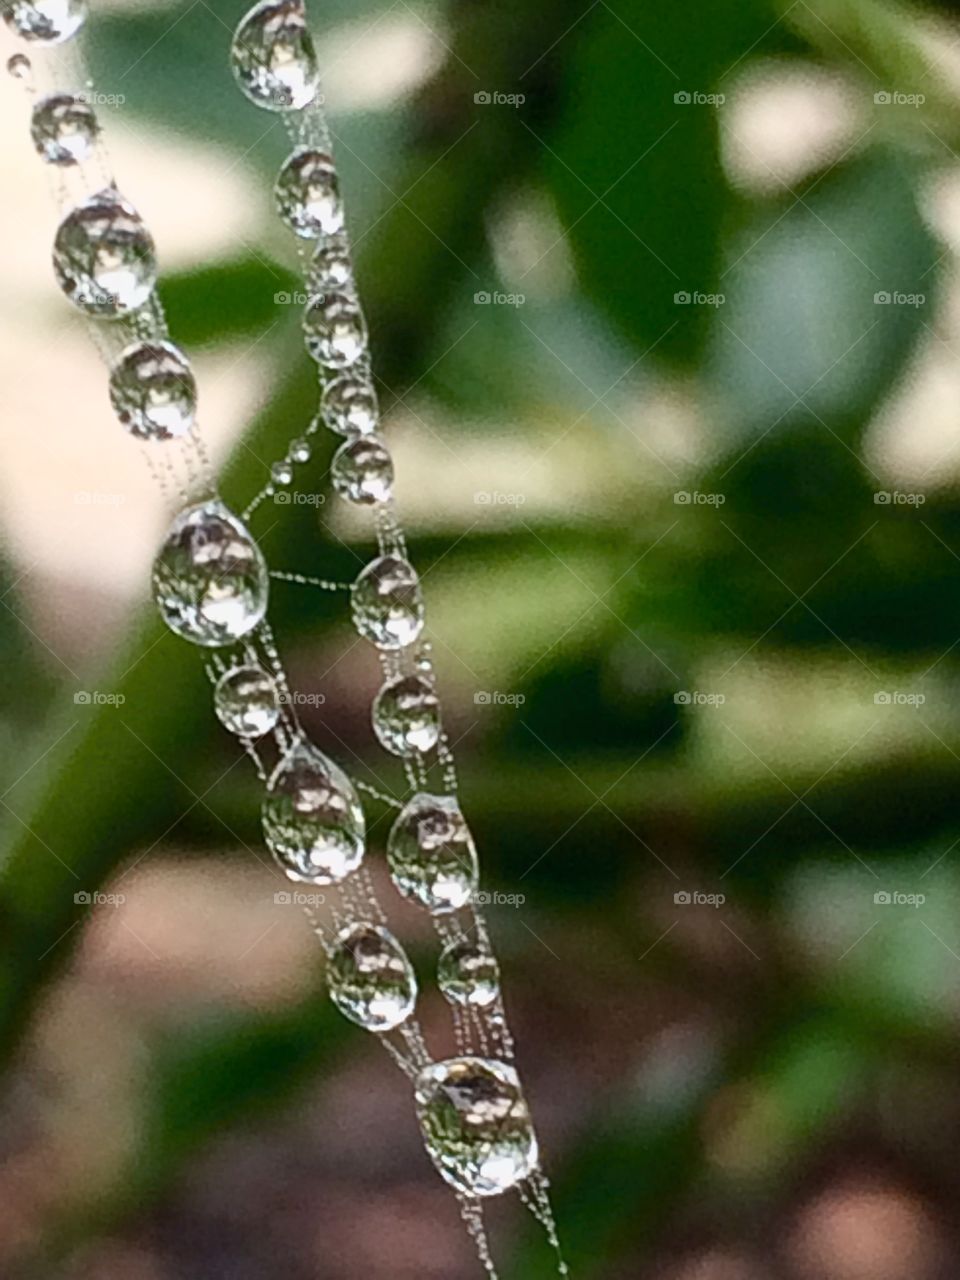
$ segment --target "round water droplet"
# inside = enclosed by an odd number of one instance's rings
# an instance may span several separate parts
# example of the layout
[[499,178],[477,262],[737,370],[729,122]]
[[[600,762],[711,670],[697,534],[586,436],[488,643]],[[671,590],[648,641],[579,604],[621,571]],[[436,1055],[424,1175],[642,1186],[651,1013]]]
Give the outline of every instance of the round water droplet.
[[509,1190],[530,1175],[537,1168],[538,1144],[516,1070],[504,1062],[476,1057],[458,1057],[432,1064],[419,1073],[415,1086],[417,1112],[426,1149],[442,1177],[458,1191],[469,1196],[494,1196]]
[[228,731],[242,738],[258,738],[274,728],[280,717],[280,698],[275,680],[260,667],[247,665],[232,668],[221,676],[214,689],[214,707],[216,715]]
[[354,786],[344,772],[309,742],[301,739],[280,763],[271,778],[262,808],[262,820],[266,843],[284,872],[293,880],[319,884],[336,884],[359,866],[365,852],[365,819]]
[[473,838],[454,797],[418,793],[406,805],[396,820],[388,836],[387,857],[392,878],[399,891],[435,914],[453,911],[465,905],[476,889],[478,877],[478,860]]
[[340,495],[349,501],[361,504],[372,504],[385,501],[391,496],[394,473],[393,460],[383,440],[374,433],[347,441],[336,451],[331,464],[331,474],[334,487]]
[[314,297],[304,311],[303,326],[307,350],[315,361],[325,367],[336,369],[345,368],[355,363],[367,349],[367,332],[363,316],[357,301],[344,293],[334,292]]
[[436,745],[440,729],[440,704],[433,686],[419,676],[409,675],[394,679],[383,686],[374,700],[372,711],[373,728],[382,746],[393,754],[404,757],[428,751]]
[[249,11],[236,29],[231,50],[232,69],[242,91],[256,105],[274,111],[298,110],[309,104],[316,96],[319,80],[315,50],[307,28],[303,0],[264,0]]
[[156,276],[156,264],[153,240],[135,209],[115,189],[106,189],[91,197],[68,213],[58,228],[55,239],[53,263],[59,285],[68,298],[83,311],[95,317],[112,318],[133,311],[147,301],[153,289]]
[[7,60],[6,67],[8,73],[14,78],[27,83],[32,79],[32,65],[29,57],[21,53],[16,53]]
[[285,163],[279,174],[275,189],[275,199],[280,216],[297,235],[307,240],[338,233],[342,229],[344,220],[335,167],[330,155],[312,148],[304,147],[294,152]]
[[118,418],[131,434],[143,439],[165,440],[181,436],[191,429],[196,405],[196,381],[186,358],[178,348],[167,341],[135,342],[123,351],[110,373],[109,388],[111,403]]
[[496,999],[499,993],[499,970],[496,959],[486,948],[468,940],[462,940],[450,944],[442,951],[438,963],[438,984],[445,997],[452,1003],[465,1006],[486,1007]]
[[212,499],[184,509],[173,522],[152,568],[154,596],[164,621],[178,636],[210,648],[229,644],[250,633],[261,622],[267,607],[269,579],[265,558],[244,524],[218,500]]
[[401,1025],[413,1011],[417,992],[415,973],[401,945],[387,929],[373,924],[359,923],[350,926],[339,933],[328,960],[327,975],[331,998],[344,1016],[366,1029],[380,1034]]
[[376,394],[370,382],[346,375],[331,380],[324,388],[321,407],[325,424],[336,433],[344,436],[363,435],[376,432],[379,416]]
[[80,98],[70,94],[54,94],[40,100],[33,108],[31,119],[31,135],[37,152],[49,163],[60,165],[75,165],[86,159],[95,146],[98,130],[96,115],[92,107]]
[[352,266],[347,246],[342,237],[327,241],[321,241],[316,250],[311,264],[310,277],[311,287],[317,292],[342,291],[352,283]]
[[274,484],[282,486],[286,486],[293,482],[293,470],[289,462],[285,461],[278,461],[273,464],[271,468],[271,477]]
[[292,441],[290,445],[288,455],[290,460],[296,463],[306,463],[310,459],[312,450],[310,442],[304,438],[299,438]]
[[352,587],[352,616],[357,630],[380,649],[390,650],[399,649],[412,644],[420,634],[424,619],[423,603],[417,574],[408,561],[392,555],[375,558],[359,574]]
[[23,39],[49,45],[60,43],[72,37],[82,25],[86,16],[86,7],[82,0],[7,0],[3,7],[3,16],[9,28]]

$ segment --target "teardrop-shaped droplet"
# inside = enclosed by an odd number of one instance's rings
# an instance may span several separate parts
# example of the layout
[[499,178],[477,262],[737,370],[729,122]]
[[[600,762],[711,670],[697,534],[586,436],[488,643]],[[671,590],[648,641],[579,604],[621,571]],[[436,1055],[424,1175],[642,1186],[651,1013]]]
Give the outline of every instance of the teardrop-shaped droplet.
[[210,648],[229,644],[250,633],[261,622],[267,607],[269,579],[267,566],[262,553],[245,525],[219,500],[212,499],[184,509],[173,522],[153,566],[154,597],[164,621],[178,636]]
[[334,487],[341,496],[351,502],[367,505],[386,501],[391,497],[394,469],[392,457],[383,440],[374,433],[347,441],[336,451],[331,464],[331,475]]
[[297,438],[292,441],[289,447],[288,454],[290,461],[301,464],[305,463],[310,460],[312,449],[310,441],[305,438]]
[[351,596],[353,621],[358,631],[380,649],[391,650],[402,648],[414,643],[423,628],[424,608],[417,574],[408,561],[392,554],[375,558],[361,572],[353,584]]
[[3,16],[9,28],[23,39],[48,45],[58,44],[68,39],[78,31],[86,18],[86,7],[83,0],[8,0],[3,6]]
[[301,109],[315,98],[319,81],[317,62],[313,43],[307,28],[303,0],[264,0],[249,11],[236,29],[231,50],[232,69],[242,91],[256,105],[274,111]]
[[473,838],[454,797],[418,793],[406,805],[396,820],[388,836],[387,857],[392,878],[400,892],[436,914],[453,911],[465,905],[476,890],[478,875],[478,860]]
[[538,1166],[538,1143],[516,1070],[505,1062],[477,1057],[459,1057],[431,1064],[419,1074],[415,1086],[417,1112],[426,1149],[442,1177],[460,1192],[473,1198],[499,1195],[526,1179]]
[[275,188],[275,197],[280,216],[300,238],[312,239],[335,234],[342,229],[344,220],[335,167],[329,154],[305,146],[294,152],[281,169]]
[[68,213],[57,229],[52,262],[59,285],[68,298],[83,311],[95,317],[111,318],[123,315],[143,305],[152,293],[156,277],[156,261],[153,240],[136,210],[116,190],[109,188],[94,195]]
[[310,288],[318,293],[349,291],[353,275],[352,265],[347,245],[341,236],[333,239],[320,241],[313,257],[310,270]]
[[451,1003],[465,1006],[486,1007],[496,999],[500,990],[498,965],[496,959],[486,947],[468,940],[460,940],[449,944],[439,956],[437,973],[440,990]]
[[328,959],[327,974],[331,998],[345,1016],[365,1029],[379,1033],[389,1031],[403,1023],[413,1011],[417,992],[415,973],[402,946],[387,929],[374,924],[357,923],[339,932]]
[[285,460],[274,462],[271,467],[271,479],[274,484],[283,487],[291,484],[293,479],[293,469],[289,461]]
[[192,428],[196,404],[196,382],[188,361],[181,351],[171,343],[163,341],[136,342],[123,351],[110,373],[109,390],[112,406],[120,422],[134,435],[142,439],[165,440],[181,436]]
[[366,380],[357,378],[352,375],[345,375],[329,381],[324,388],[321,405],[324,422],[333,431],[346,437],[375,433],[379,418],[377,398],[373,386]]
[[258,738],[272,730],[278,722],[280,714],[280,697],[276,683],[272,676],[258,666],[247,665],[232,668],[221,676],[214,689],[214,707],[217,717],[228,731],[242,738]]
[[431,750],[437,744],[440,728],[440,707],[437,695],[432,685],[418,675],[407,675],[391,680],[381,688],[373,703],[372,718],[375,733],[382,746],[391,753],[403,758]]
[[356,300],[345,293],[333,292],[313,297],[305,310],[303,320],[306,347],[313,359],[322,366],[334,369],[346,368],[356,363],[367,349],[367,332],[362,312]]
[[94,109],[81,98],[70,94],[53,94],[42,99],[34,106],[31,117],[31,136],[37,151],[48,163],[65,166],[79,164],[90,155],[96,143],[98,125]]
[[357,868],[362,860],[365,846],[365,819],[353,784],[342,770],[309,742],[301,739],[280,763],[271,778],[262,808],[262,821],[266,842],[280,866],[291,879],[317,884],[336,884]]
[[32,79],[32,64],[28,56],[21,53],[17,53],[10,56],[6,63],[6,68],[9,75],[29,86]]

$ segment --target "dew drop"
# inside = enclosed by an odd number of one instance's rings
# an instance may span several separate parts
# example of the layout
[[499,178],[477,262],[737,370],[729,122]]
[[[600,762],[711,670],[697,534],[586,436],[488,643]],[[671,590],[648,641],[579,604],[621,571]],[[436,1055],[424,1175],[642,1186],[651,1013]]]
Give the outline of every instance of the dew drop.
[[323,392],[321,407],[323,419],[328,428],[343,436],[363,435],[376,432],[379,416],[376,394],[369,382],[346,375],[334,379],[327,383]]
[[248,12],[237,27],[231,49],[231,66],[241,89],[255,105],[274,111],[284,111],[303,108],[315,98],[319,81],[316,53],[307,26],[302,0],[264,0]]
[[273,678],[259,666],[236,666],[221,675],[214,689],[214,710],[219,720],[229,732],[243,738],[259,738],[274,728],[280,716],[280,700],[277,685]]
[[458,1191],[469,1196],[483,1197],[499,1195],[517,1185],[537,1168],[538,1144],[516,1070],[505,1062],[478,1057],[459,1057],[431,1064],[419,1074],[415,1086],[417,1112],[426,1149],[441,1176]]
[[394,755],[405,757],[428,751],[436,745],[440,728],[440,704],[432,685],[418,675],[398,677],[384,685],[375,698],[372,710],[373,727],[380,744]]
[[312,450],[310,442],[304,438],[298,438],[291,442],[288,453],[289,459],[293,462],[303,464],[310,460]]
[[3,7],[3,15],[7,25],[14,33],[29,41],[50,45],[61,43],[75,34],[83,24],[86,16],[86,7],[83,0],[7,0]]
[[284,460],[276,462],[271,466],[271,477],[274,484],[281,486],[286,486],[292,483],[293,477],[293,470],[289,462]]
[[338,883],[359,866],[365,852],[365,819],[353,784],[342,770],[308,741],[301,739],[280,763],[271,778],[262,808],[262,821],[266,843],[284,872],[293,880],[319,884]]
[[33,108],[31,119],[31,135],[36,149],[43,159],[55,165],[77,165],[88,157],[95,146],[99,126],[93,108],[81,98],[68,94],[54,94],[41,99]]
[[380,1033],[394,1029],[409,1017],[415,1005],[417,990],[415,973],[402,946],[385,927],[359,922],[339,932],[328,959],[327,975],[331,998],[343,1015],[369,1031]]
[[113,318],[137,309],[149,298],[156,280],[156,262],[153,240],[135,209],[114,189],[108,188],[92,196],[69,212],[60,224],[56,233],[53,257],[54,270],[61,289],[72,302],[87,314],[101,318]]
[[244,524],[219,500],[213,499],[186,508],[174,520],[152,568],[155,601],[166,624],[177,634],[190,641],[208,648],[231,644],[249,633],[261,622],[267,607],[269,576],[264,556]]
[[304,312],[303,325],[307,350],[315,361],[326,368],[339,369],[355,364],[367,349],[367,332],[362,312],[356,300],[341,292],[332,292],[313,297]]
[[6,67],[8,75],[29,85],[32,78],[32,64],[28,56],[21,53],[16,53],[7,60]]
[[352,587],[352,615],[357,630],[380,649],[395,650],[411,645],[420,633],[424,620],[424,608],[417,574],[408,561],[392,555],[374,558],[359,574]]
[[181,351],[171,343],[162,341],[136,342],[123,351],[110,373],[109,388],[111,403],[119,420],[133,435],[143,439],[166,440],[181,436],[190,430],[193,424],[196,405],[196,382],[188,361]]
[[312,148],[304,147],[294,152],[281,169],[275,188],[275,198],[279,213],[284,222],[301,238],[312,239],[335,234],[342,229],[344,220],[335,168],[330,155]]
[[393,460],[383,440],[378,436],[371,434],[345,442],[336,452],[331,462],[331,473],[333,484],[338,493],[347,500],[355,503],[367,505],[386,501],[391,496],[394,473]]
[[464,1006],[487,1007],[499,996],[499,969],[496,959],[486,947],[467,940],[452,942],[442,951],[438,963],[438,984],[445,997],[452,1003]]
[[311,285],[317,292],[341,291],[350,286],[352,279],[352,264],[347,247],[342,238],[320,242],[314,254],[310,272]]
[[478,860],[473,838],[454,797],[418,793],[406,805],[396,820],[388,836],[387,857],[392,879],[400,892],[436,914],[450,912],[465,905],[475,891],[478,878]]

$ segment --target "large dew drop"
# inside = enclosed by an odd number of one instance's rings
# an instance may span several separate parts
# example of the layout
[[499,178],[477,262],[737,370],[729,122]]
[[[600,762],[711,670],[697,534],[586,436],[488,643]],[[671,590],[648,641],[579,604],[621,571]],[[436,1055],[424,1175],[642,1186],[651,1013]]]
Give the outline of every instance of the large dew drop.
[[382,746],[394,755],[408,757],[428,751],[436,745],[440,729],[440,709],[439,700],[433,686],[420,676],[410,675],[393,679],[381,688],[374,701],[372,711],[373,728]]
[[393,461],[387,446],[379,436],[371,434],[347,441],[335,452],[331,465],[331,477],[335,489],[345,500],[362,505],[368,505],[386,501],[391,497],[394,474]]
[[83,0],[6,0],[2,7],[4,19],[9,28],[23,39],[48,45],[58,44],[72,37],[82,25],[86,16],[86,7]]
[[395,821],[387,839],[387,858],[392,879],[400,892],[435,914],[447,913],[465,905],[475,892],[478,880],[478,860],[473,838],[454,797],[418,793],[409,801]]
[[156,262],[153,240],[136,210],[114,189],[108,188],[89,198],[68,213],[56,231],[53,258],[54,270],[61,289],[72,302],[87,314],[100,318],[114,318],[135,310],[146,302],[155,286]]
[[112,406],[121,423],[134,435],[144,439],[165,440],[184,435],[193,425],[196,402],[196,382],[186,358],[178,348],[168,341],[137,342],[124,350],[110,373],[109,390]]
[[61,166],[69,166],[81,163],[90,155],[95,145],[98,131],[96,115],[92,107],[82,99],[71,94],[53,94],[42,99],[34,106],[31,117],[31,136],[38,154],[49,163]]
[[266,842],[280,866],[291,879],[316,884],[337,884],[361,864],[365,847],[365,819],[354,786],[344,772],[310,743],[301,739],[280,763],[271,778],[262,808],[262,821]]
[[321,405],[323,419],[326,426],[338,434],[348,437],[373,433],[377,428],[379,416],[377,397],[374,389],[368,381],[346,375],[331,380],[324,388]]
[[337,234],[344,225],[343,210],[339,194],[337,177],[333,162],[329,155],[312,148],[301,148],[292,154],[281,169],[275,188],[276,203],[281,218],[300,238],[311,239]]
[[451,1003],[463,1006],[487,1007],[499,996],[499,969],[496,959],[486,947],[468,940],[461,940],[449,944],[440,955],[437,972],[439,986],[443,994]]
[[347,246],[340,237],[329,240],[323,240],[318,244],[311,263],[309,278],[311,288],[318,292],[341,291],[350,286],[352,279],[352,264]]
[[346,368],[356,363],[367,349],[367,332],[362,312],[357,301],[346,293],[333,292],[313,297],[304,312],[303,327],[307,350],[315,361],[326,368],[337,369]]
[[411,645],[421,633],[424,620],[424,607],[417,574],[408,561],[392,554],[375,558],[359,574],[352,587],[352,612],[354,623],[359,633],[382,650],[395,650]]
[[231,63],[234,74],[244,94],[258,106],[275,111],[301,109],[315,98],[319,81],[317,62],[312,40],[307,29],[303,0],[264,0],[249,11],[236,29],[231,50]]
[[185,509],[174,520],[153,566],[154,597],[164,621],[177,635],[207,648],[227,645],[250,633],[261,622],[267,607],[269,576],[264,556],[244,524],[218,500],[212,499]]
[[280,717],[280,698],[276,682],[268,673],[258,666],[239,666],[226,671],[219,679],[214,689],[214,709],[218,718],[227,730],[242,738],[258,738],[274,728]]
[[516,1070],[505,1062],[477,1057],[458,1057],[432,1064],[420,1072],[414,1089],[418,1116],[426,1149],[442,1177],[462,1194],[472,1197],[487,1197],[502,1194],[524,1180],[538,1167],[538,1144]]
[[413,1011],[417,992],[415,973],[401,945],[387,929],[373,924],[361,923],[349,926],[339,933],[328,960],[327,975],[331,998],[344,1016],[368,1030],[379,1033],[390,1031],[404,1022]]

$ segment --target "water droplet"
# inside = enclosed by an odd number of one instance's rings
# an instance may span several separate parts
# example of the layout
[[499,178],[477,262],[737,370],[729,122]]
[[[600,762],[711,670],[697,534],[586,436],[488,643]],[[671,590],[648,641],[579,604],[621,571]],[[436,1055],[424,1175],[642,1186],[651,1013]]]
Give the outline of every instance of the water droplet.
[[288,455],[290,460],[296,463],[306,463],[310,459],[312,450],[310,442],[304,438],[299,438],[292,441],[289,448]]
[[68,298],[83,311],[95,317],[111,318],[125,314],[143,305],[153,291],[156,275],[154,243],[136,210],[115,189],[106,189],[89,198],[69,212],[60,224],[55,237],[53,264],[59,285]]
[[347,245],[341,238],[328,241],[321,241],[316,250],[312,261],[310,273],[311,286],[318,292],[341,291],[350,285],[352,280],[352,266]]
[[429,750],[436,745],[440,727],[440,710],[439,701],[432,685],[418,676],[410,675],[397,678],[384,685],[375,698],[372,710],[373,725],[377,738],[385,749],[395,755],[406,757]]
[[196,402],[196,385],[193,373],[183,353],[169,341],[136,342],[123,351],[110,373],[109,388],[111,403],[118,418],[131,434],[143,439],[165,440],[184,435],[193,425]]
[[352,925],[340,932],[328,959],[327,976],[332,1000],[346,1017],[368,1030],[379,1033],[389,1031],[404,1022],[413,1010],[417,992],[415,973],[401,945],[387,929],[373,924],[361,923]]
[[423,603],[417,574],[408,561],[392,555],[375,558],[359,574],[352,587],[352,610],[354,623],[358,631],[380,649],[391,650],[403,648],[413,643],[422,629],[424,618]]
[[281,486],[286,486],[293,482],[293,471],[291,465],[286,461],[278,461],[273,464],[271,468],[271,477],[274,483]]
[[28,56],[21,53],[16,53],[7,60],[6,69],[12,77],[28,84],[32,79],[32,64]]
[[269,576],[264,556],[244,524],[216,498],[186,508],[175,518],[154,563],[153,578],[154,596],[164,621],[177,635],[208,648],[230,644],[251,632],[261,622],[267,607]]
[[259,666],[247,666],[233,667],[221,676],[214,689],[214,709],[218,718],[228,731],[242,738],[258,738],[272,730],[277,723],[280,713],[279,693],[274,679]]
[[325,424],[336,433],[346,436],[370,434],[376,431],[379,416],[376,394],[371,384],[346,375],[334,379],[327,383],[323,392],[321,409]]
[[307,26],[302,0],[264,0],[249,11],[236,29],[231,50],[232,69],[242,91],[254,103],[269,110],[280,111],[303,108],[315,98],[319,81],[315,50]]
[[50,45],[60,43],[70,38],[82,25],[86,16],[86,7],[82,0],[8,0],[3,9],[3,16],[9,28],[24,39]]
[[358,303],[345,293],[334,292],[314,297],[306,308],[303,319],[306,347],[312,358],[325,367],[340,369],[354,364],[365,352],[367,345],[367,333],[364,319]]
[[40,100],[33,108],[31,119],[31,135],[37,152],[49,163],[60,165],[75,165],[87,158],[95,145],[98,129],[98,124],[94,110],[87,102],[70,94],[54,94]]
[[499,995],[499,969],[496,959],[485,947],[467,940],[452,942],[442,951],[438,963],[438,983],[443,994],[451,1003],[484,1007],[492,1003]]
[[262,820],[266,843],[284,872],[293,880],[319,884],[338,883],[359,866],[365,852],[365,819],[353,784],[342,770],[308,741],[301,739],[280,763],[271,778],[262,808]]
[[415,1086],[417,1112],[426,1149],[442,1177],[460,1192],[475,1198],[501,1194],[525,1179],[538,1165],[538,1144],[516,1070],[504,1062],[476,1057],[459,1057],[431,1064],[420,1073]]
[[344,220],[335,167],[330,156],[316,149],[304,147],[294,152],[281,169],[275,188],[275,197],[280,216],[297,235],[306,239],[315,239],[325,235],[333,235],[342,229]]
[[371,434],[347,441],[336,451],[331,464],[331,474],[334,487],[340,495],[349,501],[361,504],[372,504],[385,501],[391,496],[394,473],[393,460],[383,440],[378,436]]
[[437,915],[463,907],[475,891],[478,878],[478,860],[472,836],[454,797],[418,793],[406,805],[396,820],[388,836],[387,857],[392,878],[399,891]]

